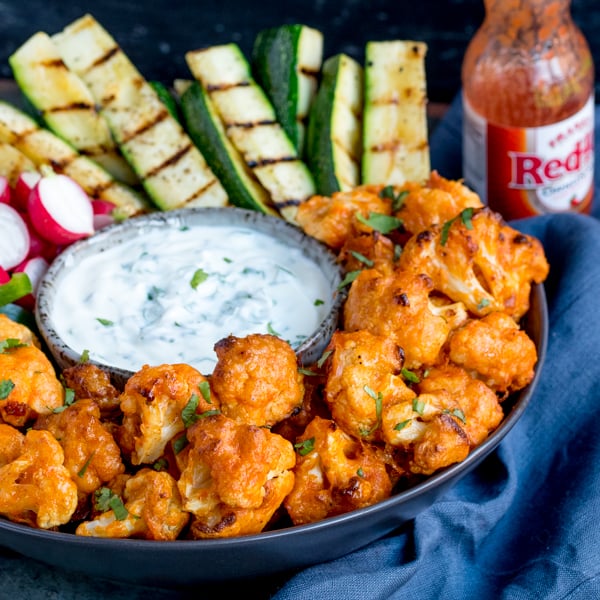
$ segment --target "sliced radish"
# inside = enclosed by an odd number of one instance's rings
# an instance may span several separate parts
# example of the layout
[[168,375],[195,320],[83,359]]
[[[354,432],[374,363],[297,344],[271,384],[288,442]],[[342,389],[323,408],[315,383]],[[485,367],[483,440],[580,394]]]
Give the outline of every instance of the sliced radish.
[[4,269],[5,268],[0,267],[0,285],[7,283],[10,279],[10,273]]
[[52,174],[41,178],[32,190],[28,200],[28,212],[33,226],[40,236],[49,241],[58,245],[66,245],[94,234],[93,211],[90,199],[83,189],[73,180],[67,176],[60,174]]
[[30,310],[33,310],[35,306],[35,295],[40,281],[48,269],[49,267],[49,262],[44,258],[40,256],[26,259],[13,270],[13,273],[24,273],[28,275],[32,288],[32,292],[16,300],[15,303]]
[[6,270],[10,270],[23,261],[28,256],[30,245],[30,237],[28,229],[24,219],[13,207],[6,204],[0,203],[0,266]]
[[31,220],[28,213],[21,213],[22,216],[29,230],[30,242],[30,247],[28,257],[29,258],[40,256],[51,262],[56,257],[59,252],[57,245],[48,241],[40,236],[32,225]]
[[102,228],[114,223],[115,219],[113,215],[116,205],[108,201],[99,199],[93,199],[91,200],[94,216],[94,229],[97,231]]
[[33,171],[24,171],[19,176],[15,184],[13,194],[12,203],[18,210],[25,211],[27,210],[29,196],[31,192],[40,179],[41,177],[40,173]]
[[12,202],[12,191],[8,179],[4,176],[0,176],[0,203],[11,204]]

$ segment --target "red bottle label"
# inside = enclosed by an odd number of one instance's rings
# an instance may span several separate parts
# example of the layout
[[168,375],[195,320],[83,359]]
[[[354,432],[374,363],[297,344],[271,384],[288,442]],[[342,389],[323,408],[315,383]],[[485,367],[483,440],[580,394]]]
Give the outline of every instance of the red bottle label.
[[590,212],[593,192],[594,158],[594,100],[592,96],[580,111],[568,118],[552,125],[532,128],[513,128],[496,125],[487,121],[473,110],[468,101],[464,100],[463,146],[463,167],[465,183],[474,189],[487,204],[508,219],[520,218],[540,214],[571,211]]

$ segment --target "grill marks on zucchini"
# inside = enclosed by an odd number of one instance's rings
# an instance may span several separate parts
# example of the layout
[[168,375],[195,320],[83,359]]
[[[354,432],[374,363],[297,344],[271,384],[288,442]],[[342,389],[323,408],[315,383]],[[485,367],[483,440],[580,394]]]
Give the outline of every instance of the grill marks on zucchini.
[[32,36],[9,57],[9,63],[12,69],[15,79],[23,94],[46,126],[56,134],[74,147],[80,154],[90,157],[117,179],[131,185],[138,184],[137,179],[131,168],[118,150],[107,124],[97,111],[93,98],[88,88],[78,76],[67,68],[50,36],[43,32],[38,32]]
[[227,136],[261,184],[268,192],[275,207],[286,220],[294,223],[298,205],[314,194],[315,190],[312,176],[277,119],[274,109],[265,93],[252,77],[249,65],[237,44],[232,43],[186,52],[186,61],[193,76],[206,91],[220,118]]
[[430,164],[426,111],[427,98],[426,93],[425,58],[427,47],[423,42],[399,40],[384,42],[370,42],[366,45],[364,126],[363,135],[362,183],[402,185],[407,181],[424,181],[430,174]]
[[113,202],[123,216],[131,216],[149,210],[149,204],[145,197],[126,185],[116,180],[105,170],[95,162],[79,153],[69,144],[49,130],[40,127],[34,119],[9,103],[0,100],[0,141],[11,145],[27,157],[37,169],[42,165],[49,165],[56,171],[70,176],[92,197]]
[[135,171],[151,199],[162,211],[186,206],[225,206],[228,201],[227,193],[206,162],[202,154],[178,121],[167,109],[154,88],[139,72],[109,33],[88,14],[67,27],[53,38],[66,65],[80,76],[89,88],[120,149]]

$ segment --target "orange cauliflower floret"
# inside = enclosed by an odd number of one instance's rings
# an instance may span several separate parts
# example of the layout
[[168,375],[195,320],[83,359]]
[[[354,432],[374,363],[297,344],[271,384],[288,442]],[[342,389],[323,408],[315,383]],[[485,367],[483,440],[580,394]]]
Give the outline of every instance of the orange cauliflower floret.
[[184,501],[184,508],[194,515],[191,527],[192,536],[196,538],[217,538],[258,533],[265,528],[293,486],[294,480],[293,468],[296,460],[293,445],[282,437],[264,428],[237,422],[219,414],[200,419],[188,429],[189,450],[185,466],[178,481],[178,486]]
[[96,507],[102,511],[96,519],[81,523],[76,530],[76,535],[98,537],[123,538],[140,538],[152,540],[175,540],[189,521],[189,514],[184,510],[175,479],[169,473],[148,468],[143,468],[134,475],[127,479],[123,493],[124,502],[112,491],[107,487],[100,488],[95,495]]
[[131,462],[135,465],[146,463],[152,463],[162,455],[168,442],[185,428],[181,413],[194,395],[198,400],[198,413],[219,408],[204,398],[201,387],[207,384],[207,380],[198,370],[187,364],[166,364],[157,366],[144,366],[129,378],[120,397],[120,406],[124,415],[122,429],[118,442],[126,454],[131,454]]
[[467,314],[463,305],[459,303],[445,305],[430,297],[433,290],[433,282],[429,277],[406,270],[396,270],[385,274],[373,269],[368,269],[361,272],[351,285],[343,311],[343,324],[346,331],[365,329],[377,335],[389,337],[404,350],[406,367],[410,369],[417,368],[424,364],[434,364],[451,331],[467,319]]
[[401,349],[391,339],[362,330],[355,332],[335,331],[325,352],[332,352],[327,359],[327,379],[325,387],[325,398],[336,423],[349,434],[369,441],[378,440],[381,436],[380,428],[382,416],[394,404],[411,399],[416,395],[405,383],[401,375],[402,363]]
[[535,344],[513,319],[503,313],[491,313],[480,319],[470,321],[453,333],[449,347],[449,356],[451,361],[461,366],[475,377],[480,379],[496,392],[507,394],[522,389],[534,378],[534,367],[537,361],[537,353]]
[[219,400],[221,411],[224,415],[244,423],[270,427],[290,415],[301,406],[304,392],[303,376],[298,370],[296,354],[289,344],[276,336],[267,334],[252,334],[242,338],[229,336],[216,343],[215,348],[218,359],[210,379],[211,389]]
[[298,225],[309,235],[324,243],[335,250],[339,250],[357,226],[356,213],[366,218],[372,213],[391,215],[391,202],[380,195],[383,185],[364,185],[349,191],[334,192],[331,197],[315,195],[298,207],[296,218]]
[[3,421],[17,427],[23,427],[39,415],[51,413],[55,409],[62,406],[64,401],[64,389],[56,374],[53,366],[42,350],[33,345],[14,344],[10,338],[0,342],[0,416]]
[[460,424],[468,435],[471,447],[475,447],[485,440],[491,432],[497,428],[503,417],[503,410],[495,393],[481,381],[473,378],[463,369],[454,365],[450,364],[429,369],[427,375],[415,386],[420,394],[436,395],[442,390],[450,395],[456,402],[464,418]]
[[368,232],[358,232],[349,236],[338,254],[338,260],[346,273],[363,269],[367,267],[376,269],[383,272],[393,269],[400,255],[401,247],[394,243],[389,237],[376,230]]
[[294,488],[284,501],[284,505],[294,524],[304,524],[317,521],[321,519],[371,505],[388,497],[392,490],[392,484],[387,472],[385,463],[380,459],[374,447],[348,435],[331,420],[315,417],[295,444],[298,451],[297,463],[294,470],[295,476]]
[[474,315],[481,316],[494,311],[504,312],[517,320],[527,312],[532,282],[541,283],[547,276],[549,269],[542,245],[538,239],[519,232],[506,224],[500,215],[487,208],[479,209],[466,209],[452,220],[440,225],[436,225],[411,237],[404,247],[398,262],[399,267],[431,276],[436,290],[440,291],[456,302],[462,302]]
[[88,362],[83,362],[64,369],[61,374],[66,387],[72,389],[76,399],[89,399],[94,400],[99,407],[102,415],[111,416],[119,411],[119,391],[112,383],[108,372],[93,364]]
[[411,182],[396,189],[396,193],[401,196],[401,206],[394,214],[403,221],[404,228],[410,233],[415,234],[435,224],[443,224],[454,217],[467,207],[479,208],[483,205],[478,195],[458,180],[449,180],[441,176],[434,170],[428,180],[422,186]]
[[41,347],[40,341],[30,328],[24,325],[16,322],[9,318],[6,314],[0,313],[0,341],[11,340],[16,340],[21,343],[27,345],[33,345],[39,348]]
[[87,495],[126,470],[121,458],[120,450],[113,437],[105,428],[100,419],[100,411],[98,406],[93,400],[79,400],[60,413],[40,417],[35,424],[35,429],[49,430],[62,446],[65,458],[64,463],[81,493]]
[[0,513],[13,521],[24,523],[44,529],[49,529],[68,523],[77,507],[77,486],[72,480],[68,471],[63,465],[64,455],[61,447],[49,431],[29,430],[25,436],[21,450],[18,456],[0,468]]
[[0,467],[1,467],[11,462],[17,458],[21,452],[25,437],[19,430],[9,425],[0,423]]

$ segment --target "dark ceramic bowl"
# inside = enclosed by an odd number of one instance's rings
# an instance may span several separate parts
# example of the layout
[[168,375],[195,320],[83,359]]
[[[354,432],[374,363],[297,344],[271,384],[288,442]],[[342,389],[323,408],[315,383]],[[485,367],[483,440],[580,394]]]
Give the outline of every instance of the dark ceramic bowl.
[[[327,293],[319,310],[322,318],[315,330],[307,333],[307,337],[295,348],[300,364],[309,364],[318,360],[337,325],[344,294],[338,290],[343,276],[335,256],[328,248],[296,227],[277,217],[270,216],[254,211],[230,207],[224,208],[208,208],[182,209],[166,212],[159,212],[133,218],[119,224],[111,226],[84,240],[71,245],[55,259],[38,288],[36,311],[36,321],[41,335],[60,369],[77,364],[81,359],[82,350],[71,347],[65,340],[55,318],[55,309],[69,289],[60,290],[60,285],[73,269],[128,241],[143,239],[144,235],[163,230],[167,227],[173,229],[198,230],[198,247],[202,247],[202,226],[233,226],[265,234],[285,246],[284,251],[295,248],[315,266],[313,278],[320,272],[323,276]],[[110,372],[115,382],[121,387],[134,371],[120,366],[94,360],[93,340],[86,348],[90,354],[90,362],[99,365]],[[295,318],[294,306],[290,306],[287,312],[290,318]],[[160,362],[182,362],[166,356]],[[182,339],[180,345],[190,344]],[[128,299],[123,297],[123,302],[127,303]]]
[[432,504],[461,478],[478,466],[500,443],[522,416],[536,387],[546,352],[548,325],[546,298],[543,286],[537,285],[532,290],[531,307],[524,324],[525,329],[535,342],[539,358],[534,379],[529,386],[505,401],[505,418],[497,430],[462,462],[440,471],[424,481],[375,505],[308,525],[296,526],[249,536],[227,539],[163,542],[134,540],[97,539],[35,529],[0,519],[0,543],[20,553],[55,566],[68,568],[91,576],[153,586],[191,586],[201,583],[243,581],[279,574],[338,558],[385,536]]

